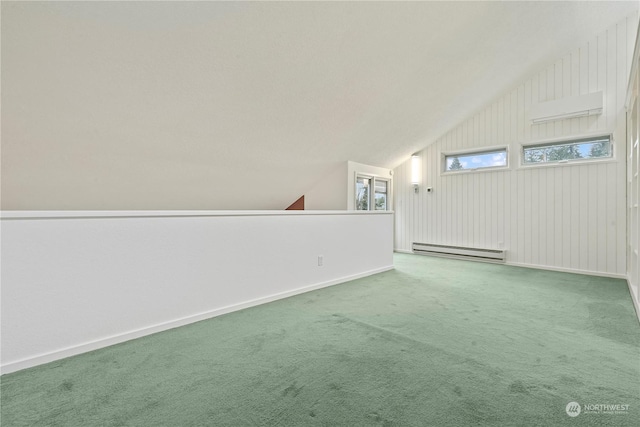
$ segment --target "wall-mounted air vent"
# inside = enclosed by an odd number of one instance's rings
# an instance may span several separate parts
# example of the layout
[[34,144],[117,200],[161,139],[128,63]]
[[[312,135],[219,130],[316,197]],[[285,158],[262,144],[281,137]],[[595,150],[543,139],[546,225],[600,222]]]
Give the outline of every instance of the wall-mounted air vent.
[[533,125],[557,120],[595,115],[603,113],[603,91],[583,95],[563,98],[556,100],[540,103],[532,105],[528,115]]

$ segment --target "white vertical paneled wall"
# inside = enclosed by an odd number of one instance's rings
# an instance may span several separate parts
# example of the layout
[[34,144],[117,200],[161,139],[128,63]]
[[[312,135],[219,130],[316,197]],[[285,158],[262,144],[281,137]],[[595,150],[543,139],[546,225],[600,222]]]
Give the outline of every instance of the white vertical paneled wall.
[[[637,26],[637,17],[632,15],[532,77],[461,124],[421,151],[423,183],[418,194],[414,193],[410,181],[410,159],[395,170],[396,251],[410,251],[413,241],[485,248],[503,248],[507,250],[507,263],[571,271],[577,271],[623,277],[626,271],[626,151],[625,100]],[[524,167],[520,165],[521,144],[594,133],[612,133],[614,140],[614,159],[570,164]],[[603,91],[604,111],[602,115],[561,120],[532,126],[527,113],[534,104],[598,91]],[[474,150],[493,146],[509,146],[509,169],[442,174],[442,152]],[[432,194],[425,191],[427,186],[433,187]]]
[[627,119],[628,141],[627,180],[628,232],[627,267],[628,283],[635,306],[637,314],[640,320],[640,195],[640,67],[640,40],[637,38],[627,97]]

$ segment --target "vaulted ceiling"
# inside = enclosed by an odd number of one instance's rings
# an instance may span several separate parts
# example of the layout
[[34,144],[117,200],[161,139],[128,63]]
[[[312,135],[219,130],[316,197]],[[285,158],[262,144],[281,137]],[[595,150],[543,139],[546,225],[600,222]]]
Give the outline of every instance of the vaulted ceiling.
[[335,167],[346,160],[392,168],[492,100],[637,9],[638,2],[453,2],[152,2],[2,3],[2,171],[3,209],[283,209]]

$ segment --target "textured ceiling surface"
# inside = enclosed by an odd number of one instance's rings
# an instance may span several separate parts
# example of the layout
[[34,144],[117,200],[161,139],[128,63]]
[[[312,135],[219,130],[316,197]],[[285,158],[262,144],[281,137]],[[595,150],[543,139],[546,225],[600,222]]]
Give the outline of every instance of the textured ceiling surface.
[[[197,2],[96,2],[34,4],[2,3],[2,36],[3,193],[16,202],[2,208],[29,208],[27,198],[45,200],[44,207],[62,209],[75,206],[68,197],[69,192],[88,193],[93,186],[102,196],[85,195],[88,208],[144,208],[154,193],[175,201],[156,208],[283,209],[339,164],[347,160],[392,168],[506,91],[637,9],[638,2],[600,2]],[[120,203],[99,205],[108,196],[119,197]],[[37,170],[51,171],[39,177]]]

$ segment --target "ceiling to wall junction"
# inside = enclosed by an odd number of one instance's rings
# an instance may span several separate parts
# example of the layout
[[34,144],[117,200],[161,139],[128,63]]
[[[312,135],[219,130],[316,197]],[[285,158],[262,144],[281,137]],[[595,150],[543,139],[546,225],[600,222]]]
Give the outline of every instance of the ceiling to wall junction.
[[284,209],[335,167],[346,160],[392,168],[522,80],[637,9],[638,2],[451,2],[2,2],[2,209]]

